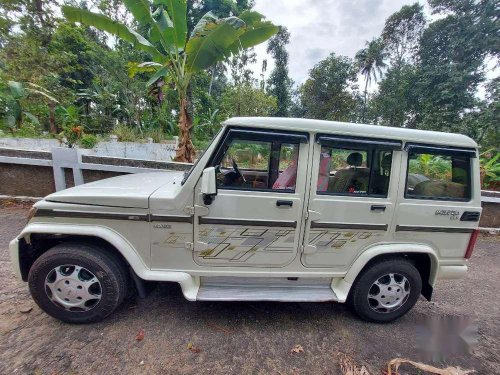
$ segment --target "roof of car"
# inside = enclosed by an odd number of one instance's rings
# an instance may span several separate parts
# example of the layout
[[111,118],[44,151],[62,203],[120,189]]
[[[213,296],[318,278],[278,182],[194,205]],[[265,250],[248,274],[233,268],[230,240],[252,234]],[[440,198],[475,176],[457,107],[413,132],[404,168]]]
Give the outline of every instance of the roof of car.
[[298,118],[240,117],[235,117],[224,121],[224,125],[251,127],[267,129],[300,131],[367,137],[402,140],[410,142],[461,147],[470,147],[477,148],[478,146],[474,140],[462,134],[448,133],[404,128],[341,122]]

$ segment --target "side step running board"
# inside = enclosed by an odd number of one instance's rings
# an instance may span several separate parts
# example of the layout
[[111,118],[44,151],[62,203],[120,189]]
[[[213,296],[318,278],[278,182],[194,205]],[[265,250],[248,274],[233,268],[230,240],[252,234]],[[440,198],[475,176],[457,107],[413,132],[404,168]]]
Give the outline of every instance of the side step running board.
[[270,301],[293,302],[313,302],[338,301],[337,297],[331,288],[332,278],[300,278],[296,280],[290,280],[286,278],[279,278],[267,277],[263,278],[247,277],[202,277],[200,281],[200,287],[196,299],[206,301]]

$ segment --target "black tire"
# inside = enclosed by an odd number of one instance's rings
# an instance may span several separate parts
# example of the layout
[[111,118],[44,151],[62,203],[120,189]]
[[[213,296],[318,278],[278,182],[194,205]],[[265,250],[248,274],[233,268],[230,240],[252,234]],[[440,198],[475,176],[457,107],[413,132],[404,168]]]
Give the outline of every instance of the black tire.
[[[372,322],[385,323],[393,321],[399,318],[408,312],[416,303],[420,295],[422,286],[422,282],[420,274],[413,264],[404,259],[387,259],[371,265],[365,268],[357,278],[351,290],[349,301],[356,314],[364,320]],[[394,311],[384,312],[375,311],[370,304],[368,296],[373,283],[386,275],[391,273],[402,275],[408,280],[410,288],[409,295],[403,304]]]
[[[32,297],[39,307],[49,315],[64,322],[71,323],[89,323],[101,321],[109,315],[122,303],[128,292],[128,276],[124,263],[114,255],[91,244],[69,242],[57,245],[40,256],[34,263],[29,272],[28,283]],[[69,311],[51,301],[46,291],[46,278],[54,268],[68,264],[80,266],[93,273],[100,283],[100,301],[88,311]]]

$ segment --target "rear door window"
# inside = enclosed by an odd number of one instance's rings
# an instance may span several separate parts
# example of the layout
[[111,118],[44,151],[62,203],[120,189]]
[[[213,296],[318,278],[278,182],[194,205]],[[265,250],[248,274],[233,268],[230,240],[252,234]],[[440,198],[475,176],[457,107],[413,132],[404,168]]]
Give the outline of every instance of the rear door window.
[[317,185],[317,194],[346,195],[361,195],[386,197],[388,193],[389,181],[391,172],[392,160],[392,150],[379,149],[375,146],[360,147],[352,148],[349,147],[322,145],[319,163],[319,169]]

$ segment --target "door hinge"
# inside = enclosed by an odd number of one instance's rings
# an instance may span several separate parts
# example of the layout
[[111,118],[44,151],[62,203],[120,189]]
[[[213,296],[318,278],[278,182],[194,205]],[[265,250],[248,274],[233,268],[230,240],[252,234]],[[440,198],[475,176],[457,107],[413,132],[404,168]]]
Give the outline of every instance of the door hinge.
[[189,250],[193,250],[194,248],[194,246],[192,242],[185,242],[185,248]]
[[309,212],[308,209],[305,213],[305,218],[303,219],[308,220],[309,216]]
[[187,206],[184,208],[184,212],[185,212],[190,215],[194,215],[195,210],[194,207],[195,206]]

